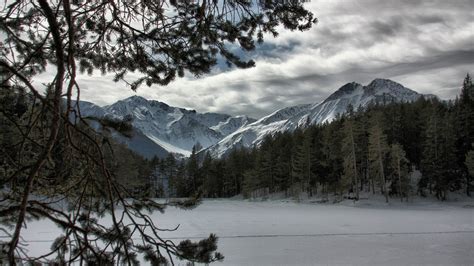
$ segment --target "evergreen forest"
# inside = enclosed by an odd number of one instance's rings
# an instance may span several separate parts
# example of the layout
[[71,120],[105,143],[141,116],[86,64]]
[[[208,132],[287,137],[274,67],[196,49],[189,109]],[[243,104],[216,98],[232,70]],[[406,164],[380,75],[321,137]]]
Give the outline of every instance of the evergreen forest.
[[258,147],[235,149],[226,158],[216,159],[206,152],[198,152],[195,148],[188,160],[179,161],[170,156],[163,160],[155,159],[151,161],[151,168],[156,168],[170,176],[169,186],[176,197],[186,197],[199,193],[206,197],[214,198],[235,196],[241,194],[245,197],[263,197],[269,193],[282,192],[289,197],[297,196],[304,192],[310,197],[316,195],[326,200],[331,194],[337,199],[349,198],[357,200],[362,192],[383,195],[387,203],[392,197],[402,201],[416,195],[424,197],[431,194],[440,200],[446,200],[449,191],[462,191],[470,197],[473,185],[474,127],[474,87],[471,79],[468,74],[462,84],[460,96],[454,100],[443,101],[435,97],[424,97],[415,102],[372,104],[365,108],[356,109],[349,107],[346,113],[327,123],[316,125],[307,125],[292,132],[281,132],[274,135],[268,135]]

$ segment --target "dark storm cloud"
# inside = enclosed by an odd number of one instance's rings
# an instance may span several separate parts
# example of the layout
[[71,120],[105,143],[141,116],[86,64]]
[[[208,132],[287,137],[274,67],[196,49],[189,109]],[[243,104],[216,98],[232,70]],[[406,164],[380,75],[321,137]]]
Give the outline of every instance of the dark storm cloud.
[[257,45],[256,51],[252,52],[254,56],[266,58],[283,58],[287,56],[287,55],[292,53],[295,48],[301,45],[297,40],[293,40],[288,43],[289,44],[279,46],[272,43],[264,43],[260,45]]
[[370,25],[373,29],[372,36],[376,37],[374,38],[379,38],[383,36],[393,36],[399,33],[405,25],[403,23],[400,19],[393,19],[389,22],[379,21],[375,21]]
[[474,61],[474,49],[467,51],[451,51],[430,57],[424,58],[422,60],[413,62],[403,62],[389,65],[379,68],[365,68],[363,62],[341,72],[327,75],[312,74],[304,75],[289,79],[277,79],[262,81],[268,86],[275,86],[283,84],[292,84],[304,82],[317,82],[322,84],[329,85],[336,80],[342,75],[346,77],[351,77],[355,80],[357,76],[365,75],[371,77],[382,77],[386,78],[404,75],[413,74],[420,72],[446,68],[453,66],[463,66],[472,64]]
[[426,24],[441,23],[445,23],[445,19],[443,16],[437,15],[422,16],[424,15],[417,17],[416,20],[417,20],[419,24]]
[[[235,52],[247,59],[255,59],[257,67],[244,70],[227,67],[223,61],[210,75],[199,78],[187,77],[164,87],[140,88],[138,93],[146,97],[166,102],[171,105],[195,109],[202,112],[207,111],[250,115],[257,118],[284,107],[298,104],[320,102],[345,83],[353,81],[366,84],[375,78],[390,78],[422,93],[435,93],[444,99],[455,98],[465,73],[474,71],[474,0],[447,1],[433,0],[313,0],[306,5],[319,18],[319,23],[307,32],[280,31],[278,39],[268,35],[265,43],[249,54],[233,48]],[[83,99],[105,104],[125,97],[132,93],[112,82],[106,83],[104,77],[93,77],[78,79],[89,88],[83,94]]]
[[[474,60],[474,50],[470,51],[451,51],[434,56],[425,58],[419,61],[392,64],[379,68],[364,68],[364,61],[345,70],[337,73],[325,75],[320,75],[316,73],[290,78],[279,78],[258,81],[265,85],[264,86],[273,90],[273,94],[284,95],[290,99],[298,98],[302,100],[310,98],[315,99],[316,102],[320,102],[332,92],[347,82],[354,81],[365,84],[378,77],[395,79],[402,76],[411,75],[416,76],[418,72],[433,72],[454,66],[461,66],[461,76],[474,69],[470,66]],[[451,77],[451,78],[440,80],[438,88],[451,88],[460,84],[461,80]],[[288,89],[293,84],[301,84],[308,83],[313,85],[318,88],[307,90],[293,90],[285,94],[280,92]],[[404,84],[416,90],[419,90],[417,84]],[[268,101],[276,95],[269,95],[262,99]],[[457,91],[450,91],[458,94],[458,88]],[[423,84],[422,79],[418,83]],[[430,93],[429,91],[423,93]]]

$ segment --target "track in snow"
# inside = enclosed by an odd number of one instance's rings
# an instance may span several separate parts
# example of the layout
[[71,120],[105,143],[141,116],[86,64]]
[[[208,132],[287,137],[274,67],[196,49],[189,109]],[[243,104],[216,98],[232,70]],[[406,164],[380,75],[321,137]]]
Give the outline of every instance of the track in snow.
[[[221,239],[246,238],[273,238],[296,237],[320,237],[343,236],[366,236],[389,235],[426,235],[449,234],[474,234],[474,230],[470,230],[466,231],[455,231],[433,232],[379,232],[357,233],[331,233],[309,234],[276,234],[254,235],[231,235],[217,236]],[[200,237],[168,237],[167,239],[173,240],[174,239],[202,239],[207,237],[205,235]],[[27,242],[34,242],[38,243],[43,242],[53,242],[53,240],[31,240]],[[139,240],[139,238],[134,238],[134,240]]]
[[[286,237],[320,237],[343,236],[361,236],[394,235],[426,235],[449,234],[462,234],[466,233],[470,234],[474,234],[474,230],[469,230],[467,231],[455,231],[433,232],[378,232],[370,233],[372,232],[364,233],[331,233],[309,234],[283,234],[249,235],[241,235],[219,236],[217,237],[223,239],[242,238],[263,238]],[[185,239],[201,239],[207,236],[203,236],[201,237],[190,237]],[[170,237],[166,239],[183,239],[183,237]]]

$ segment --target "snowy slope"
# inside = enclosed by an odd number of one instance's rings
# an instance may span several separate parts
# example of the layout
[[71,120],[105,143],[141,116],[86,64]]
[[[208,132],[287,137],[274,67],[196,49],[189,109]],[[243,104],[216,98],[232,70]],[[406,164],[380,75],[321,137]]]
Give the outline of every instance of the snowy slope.
[[284,108],[275,112],[252,123],[242,127],[226,137],[216,144],[208,149],[213,157],[220,157],[225,155],[234,148],[247,147],[260,144],[265,135],[275,133],[281,131],[291,130],[295,128],[292,124],[292,118],[301,116],[307,112],[312,105],[301,105],[297,106]]
[[[255,120],[246,116],[242,116],[232,117],[226,114],[210,113],[197,113],[196,111],[173,107],[161,102],[147,99],[137,96],[133,96],[110,105],[101,107],[88,102],[80,102],[81,112],[83,116],[101,117],[108,116],[113,118],[122,119],[126,117],[131,117],[133,126],[137,132],[136,139],[127,140],[119,139],[132,147],[135,151],[145,156],[153,154],[153,149],[163,149],[171,153],[181,154],[187,156],[191,153],[192,147],[199,142],[204,149],[216,143],[232,132],[247,124],[254,122]],[[160,148],[149,147],[150,141]]]
[[[83,118],[88,117],[93,117],[100,118],[109,115],[106,110],[105,110],[101,107],[93,103],[85,101],[79,101],[77,107],[76,106],[76,101],[72,101],[72,106],[77,108],[76,109],[76,110],[79,109],[80,113],[81,114]],[[73,119],[75,117],[71,116],[72,120]]]
[[255,120],[244,116],[240,117],[232,117],[226,114],[208,113],[197,113],[196,111],[173,107],[161,102],[150,100],[137,96],[133,96],[124,100],[119,101],[111,105],[103,107],[107,112],[122,118],[128,115],[133,117],[133,126],[138,129],[146,136],[172,153],[177,153],[189,155],[192,148],[196,143],[200,143],[204,149],[214,144],[242,126]]
[[260,144],[265,135],[285,131],[291,131],[306,124],[317,124],[331,121],[339,114],[344,113],[351,104],[356,110],[359,106],[366,107],[370,102],[386,103],[394,101],[397,102],[402,102],[414,101],[423,96],[418,93],[390,80],[384,79],[375,79],[369,84],[365,86],[354,82],[346,84],[340,88],[321,103],[310,104],[284,108],[273,113],[253,123],[247,125],[229,135],[207,150],[215,157],[226,156],[232,149],[242,147],[249,147]]
[[[168,151],[158,144],[143,134],[140,130],[134,129],[131,133],[131,137],[126,137],[112,129],[109,129],[114,139],[118,142],[124,144],[131,150],[141,155],[146,158],[152,159],[155,155],[160,158],[165,158],[169,153]],[[79,101],[79,109],[83,118],[100,118],[107,117],[113,119],[117,119],[118,117],[108,112],[103,108],[92,103],[84,101]],[[93,128],[100,131],[100,126],[98,122],[93,120],[88,119],[88,124]],[[72,122],[78,122],[76,117],[73,115],[70,116]],[[72,105],[75,106],[75,100]]]

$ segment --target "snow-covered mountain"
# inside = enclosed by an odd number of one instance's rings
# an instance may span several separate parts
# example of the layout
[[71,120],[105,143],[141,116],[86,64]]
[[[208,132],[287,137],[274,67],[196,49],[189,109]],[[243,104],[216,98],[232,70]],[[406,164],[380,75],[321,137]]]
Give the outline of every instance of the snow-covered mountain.
[[208,147],[215,144],[229,134],[245,125],[253,122],[256,120],[245,116],[239,116],[233,117],[225,114],[211,113],[197,113],[196,111],[170,106],[164,103],[158,101],[150,100],[137,96],[133,96],[119,101],[111,105],[100,107],[91,103],[85,102],[80,103],[81,114],[84,116],[101,117],[107,116],[114,118],[122,119],[126,117],[131,117],[136,133],[132,139],[121,141],[127,143],[133,149],[144,156],[148,157],[157,146],[162,148],[168,152],[177,154],[181,154],[186,156],[190,154],[193,146],[198,143],[204,148]]
[[[384,79],[375,79],[369,84],[365,86],[354,82],[346,84],[340,88],[321,103],[310,104],[284,108],[277,111],[250,124],[244,126],[230,134],[208,149],[212,156],[217,157],[223,156],[235,148],[257,146],[261,143],[265,135],[286,131],[291,131],[306,124],[315,124],[322,123],[333,120],[337,115],[345,112],[350,104],[356,109],[360,106],[365,107],[371,102],[388,103],[393,101],[398,102],[405,102],[414,101],[423,96],[423,95],[405,87],[400,84],[390,80]],[[427,97],[433,97],[431,94]]]
[[246,116],[230,116],[225,114],[211,113],[199,113],[193,110],[169,106],[164,103],[135,96],[119,101],[111,105],[101,107],[89,102],[79,102],[82,116],[107,117],[122,119],[130,116],[135,131],[131,139],[124,138],[115,133],[116,139],[126,144],[133,150],[147,157],[156,155],[162,157],[169,153],[180,154],[188,156],[196,143],[200,143],[203,149],[208,151],[215,157],[220,157],[225,155],[235,148],[259,145],[267,134],[273,134],[277,132],[290,131],[307,124],[315,124],[330,121],[347,110],[350,104],[356,110],[359,106],[366,107],[370,102],[386,103],[390,102],[413,101],[423,96],[434,97],[431,95],[422,95],[395,82],[385,79],[376,79],[366,86],[354,82],[344,85],[322,102],[288,107],[278,110],[271,114],[262,118],[257,121]]

